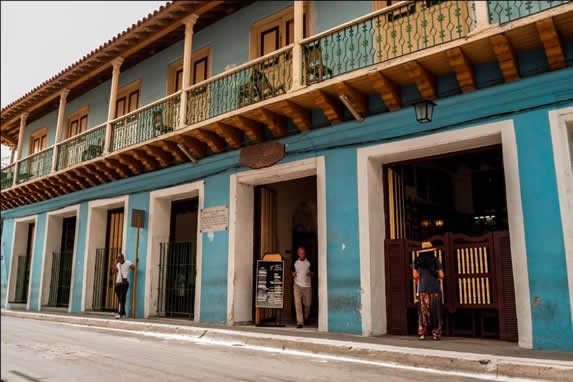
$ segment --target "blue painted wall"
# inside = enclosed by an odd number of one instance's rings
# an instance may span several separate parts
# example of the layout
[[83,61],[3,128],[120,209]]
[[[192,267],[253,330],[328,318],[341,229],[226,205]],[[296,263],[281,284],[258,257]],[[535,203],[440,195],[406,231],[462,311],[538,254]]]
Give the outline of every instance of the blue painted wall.
[[369,13],[372,12],[373,1],[311,1],[311,33],[315,34],[319,33]]
[[[200,319],[204,322],[225,322],[227,311],[227,280],[228,258],[228,231],[217,231],[219,232],[203,233],[202,240],[203,251],[202,255],[201,294],[201,306]],[[230,171],[213,176],[205,180],[204,191],[204,207],[207,208],[215,206],[229,205]]]
[[327,152],[325,160],[326,180],[327,239],[327,275],[328,297],[328,330],[335,332],[347,332],[361,334],[361,312],[360,262],[359,253],[357,174],[356,150],[352,148]]
[[126,313],[130,318],[132,310],[132,302],[134,283],[134,273],[137,272],[136,301],[136,317],[140,318],[144,317],[145,285],[146,280],[145,273],[147,262],[147,243],[149,219],[149,192],[144,192],[140,193],[129,195],[128,208],[127,212],[129,225],[127,229],[127,241],[125,246],[126,250],[125,257],[135,264],[136,256],[136,248],[137,228],[131,227],[131,221],[132,211],[136,209],[145,211],[145,218],[143,222],[143,228],[140,229],[139,248],[139,263],[136,271],[130,273],[130,288],[128,292],[126,303]]
[[78,228],[76,248],[76,256],[74,260],[75,264],[75,275],[73,275],[73,281],[72,302],[71,311],[75,313],[81,312],[81,303],[83,292],[84,282],[83,278],[87,236],[88,214],[88,203],[85,202],[80,205],[78,220]]
[[[88,129],[102,125],[107,121],[109,96],[111,87],[111,81],[108,80],[95,88],[72,100],[69,100],[66,105],[65,112],[66,121],[64,125],[64,129],[66,127],[67,117],[85,106],[88,106]],[[61,132],[63,135],[65,130]]]
[[12,245],[13,235],[15,226],[14,219],[4,219],[2,223],[1,242],[1,250],[0,254],[1,258],[1,267],[0,271],[1,275],[1,299],[0,304],[3,309],[6,305],[6,298],[8,277],[11,264],[11,259]]
[[38,214],[35,227],[34,250],[30,272],[30,277],[29,306],[29,310],[40,310],[39,299],[41,287],[41,282],[42,266],[44,254],[44,250],[46,227],[47,213]]
[[57,121],[57,117],[58,111],[56,110],[34,121],[31,121],[26,127],[24,131],[24,143],[22,149],[22,153],[21,158],[25,158],[29,153],[30,138],[31,134],[43,128],[48,127],[48,132],[47,136],[48,144],[47,142],[48,147],[54,144],[55,140],[55,136]]
[[573,350],[573,334],[568,287],[568,282],[563,235],[554,167],[553,154],[547,111],[542,110],[517,115],[514,121],[518,149],[519,167],[528,264],[534,347],[552,349]]

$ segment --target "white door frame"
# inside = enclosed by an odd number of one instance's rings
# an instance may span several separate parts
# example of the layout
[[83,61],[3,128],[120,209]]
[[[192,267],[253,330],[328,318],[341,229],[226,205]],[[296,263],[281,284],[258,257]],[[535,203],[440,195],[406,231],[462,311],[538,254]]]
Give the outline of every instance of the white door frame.
[[[95,251],[103,237],[104,244],[107,227],[107,218],[101,225],[101,215],[98,222],[94,221],[97,214],[103,210],[107,217],[107,210],[122,207],[124,208],[124,217],[122,247],[122,252],[125,253],[127,237],[127,231],[129,224],[129,197],[126,195],[119,197],[90,201],[88,205],[86,240],[84,258],[83,281],[84,279],[81,306],[81,312],[92,309],[86,309],[86,305],[89,299],[93,299],[93,272],[89,272],[90,267],[94,267]],[[89,300],[90,305],[93,301]]]
[[516,139],[512,119],[473,127],[459,129],[358,149],[357,156],[361,283],[362,295],[362,321],[363,335],[376,335],[385,334],[387,329],[384,257],[384,242],[386,234],[384,216],[384,191],[382,179],[382,164],[459,151],[501,143],[503,156],[507,203],[518,325],[519,346],[532,349],[532,332],[530,298],[520,185]]
[[567,132],[567,128],[573,129],[573,107],[567,107],[549,112],[549,119],[553,150],[557,185],[561,217],[567,270],[572,324],[573,324],[573,174],[571,160],[571,151],[573,151],[573,147],[569,147]]
[[254,293],[252,285],[253,275],[253,233],[254,217],[253,213],[254,199],[254,186],[280,182],[315,175],[317,180],[318,266],[320,273],[318,277],[318,331],[328,331],[327,267],[326,236],[327,229],[326,221],[325,163],[324,156],[314,158],[299,160],[262,169],[246,171],[230,176],[229,240],[227,300],[227,325],[233,325],[237,323],[252,321],[252,304]]
[[26,226],[31,223],[35,224],[31,247],[30,269],[26,309],[30,310],[30,301],[32,278],[33,263],[35,250],[34,250],[37,233],[37,215],[24,217],[15,219],[13,232],[10,258],[10,267],[7,282],[7,286],[5,306],[10,310],[10,297],[14,294],[16,285],[12,285],[15,281],[14,277],[15,267],[15,257],[17,254],[19,248],[24,247],[24,252],[26,249],[28,239],[27,230],[23,232],[24,242],[21,243],[22,232],[18,231],[25,225]]
[[[158,276],[157,268],[159,264],[159,259],[160,243],[169,241],[171,206],[171,201],[180,200],[197,197],[199,211],[204,207],[204,181],[199,181],[150,192],[149,224],[147,248],[146,273],[146,277],[144,315],[147,318],[157,311],[157,306],[158,296],[157,292]],[[197,224],[196,249],[196,271],[194,313],[194,321],[199,323],[200,319],[202,256],[202,235],[199,230],[199,224]]]
[[51,280],[50,275],[52,267],[52,260],[49,256],[49,253],[56,251],[58,252],[61,245],[62,225],[63,218],[76,216],[76,222],[74,244],[72,264],[72,270],[69,301],[67,311],[71,313],[72,300],[75,275],[75,265],[77,253],[77,246],[79,226],[79,215],[80,205],[75,205],[52,211],[47,213],[44,241],[42,253],[43,253],[40,284],[40,289],[38,301],[39,311],[47,302],[51,286]]

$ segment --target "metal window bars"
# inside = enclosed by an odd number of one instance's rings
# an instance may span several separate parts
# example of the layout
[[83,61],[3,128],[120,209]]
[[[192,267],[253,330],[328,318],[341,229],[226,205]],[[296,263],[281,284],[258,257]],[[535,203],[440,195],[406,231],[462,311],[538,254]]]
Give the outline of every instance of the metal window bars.
[[69,303],[72,269],[73,252],[69,251],[66,252],[52,253],[52,264],[51,271],[50,288],[48,302],[48,306],[53,307],[67,307]]
[[121,253],[121,248],[96,248],[96,254],[93,281],[93,287],[92,310],[97,311],[117,311],[118,307],[118,300],[115,294],[115,275],[112,271],[113,263],[117,255]]
[[516,20],[525,17],[571,2],[571,0],[563,0],[543,1],[539,0],[531,1],[520,1],[516,0],[512,1],[492,0],[488,0],[488,4],[489,22],[492,24],[501,24]]

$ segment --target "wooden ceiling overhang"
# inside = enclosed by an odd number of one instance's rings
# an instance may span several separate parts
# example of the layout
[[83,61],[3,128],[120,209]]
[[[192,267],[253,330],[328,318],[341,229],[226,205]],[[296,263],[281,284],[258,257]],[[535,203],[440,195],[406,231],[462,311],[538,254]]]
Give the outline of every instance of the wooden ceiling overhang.
[[568,7],[564,12],[549,14],[545,17],[518,20],[506,25],[493,27],[462,40],[454,41],[346,74],[239,109],[126,148],[8,189],[2,192],[1,210],[9,209],[45,200],[71,192],[183,163],[189,160],[177,147],[181,143],[196,159],[230,150],[238,149],[244,145],[263,142],[269,135],[273,140],[287,135],[286,120],[291,119],[299,132],[311,129],[311,110],[322,109],[331,126],[343,120],[343,106],[339,99],[339,95],[345,94],[355,109],[363,113],[368,113],[367,95],[378,94],[390,113],[401,108],[400,87],[416,85],[423,96],[432,99],[437,97],[436,77],[454,73],[462,93],[476,90],[475,66],[494,61],[498,61],[505,82],[519,80],[516,58],[520,53],[543,48],[551,71],[565,67],[565,58],[562,43],[564,39],[573,41],[573,7]]
[[2,143],[12,147],[17,146],[20,114],[29,112],[27,124],[59,108],[59,93],[66,88],[70,89],[68,102],[78,97],[111,78],[112,71],[111,60],[119,56],[126,58],[121,67],[122,72],[184,38],[184,26],[181,21],[187,16],[193,13],[199,15],[194,31],[196,32],[254,2],[253,0],[239,0],[235,1],[181,1],[169,2],[85,56],[59,73],[3,108],[0,114],[0,133]]

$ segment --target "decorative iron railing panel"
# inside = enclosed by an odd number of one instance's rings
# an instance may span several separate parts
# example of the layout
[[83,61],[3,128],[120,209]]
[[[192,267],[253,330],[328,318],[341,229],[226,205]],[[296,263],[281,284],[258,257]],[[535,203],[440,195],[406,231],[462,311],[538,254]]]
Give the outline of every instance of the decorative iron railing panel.
[[182,317],[193,319],[194,313],[195,290],[196,268],[196,259],[194,243],[190,242],[179,242],[177,243],[161,243],[160,248],[159,278],[158,291],[158,300],[157,311],[158,315],[174,317]]
[[51,172],[53,151],[53,146],[47,149],[26,158],[19,162],[18,167],[18,174],[17,183],[19,184],[35,178],[47,175]]
[[4,167],[1,171],[1,190],[7,189],[13,185],[14,174],[15,164],[11,164],[11,165]]
[[126,115],[117,120],[112,122],[111,151],[115,151],[162,135],[170,132],[176,129],[179,124],[179,114],[181,93],[177,93],[164,99],[144,107]]
[[22,304],[27,303],[28,299],[29,277],[30,269],[30,260],[29,256],[21,255],[17,257],[16,287],[14,298],[11,302],[16,303],[20,303]]
[[319,82],[350,72],[441,44],[461,38],[467,35],[474,26],[473,2],[457,0],[451,1],[418,1],[391,8],[386,11],[329,32],[322,33],[303,42],[303,81],[307,84]]
[[92,309],[98,311],[117,311],[118,307],[118,300],[114,292],[115,282],[115,275],[112,271],[115,259],[121,252],[121,248],[100,248],[96,250],[96,254],[93,280],[94,280],[93,288]]
[[98,157],[102,155],[104,150],[106,131],[106,126],[104,125],[89,130],[79,136],[66,140],[58,145],[57,162],[57,169],[60,170]]
[[187,91],[187,100],[186,122],[188,126],[240,108],[252,104],[286,93],[292,87],[292,47],[287,47],[249,63],[194,86]]
[[57,307],[67,307],[69,304],[70,291],[72,268],[73,252],[62,252],[60,253],[52,253],[52,265],[51,272],[50,289],[48,301],[48,306]]
[[543,1],[539,0],[529,1],[523,1],[515,0],[511,1],[495,0],[488,0],[488,8],[490,24],[506,23],[515,20],[534,14],[571,2],[571,0],[563,0]]

